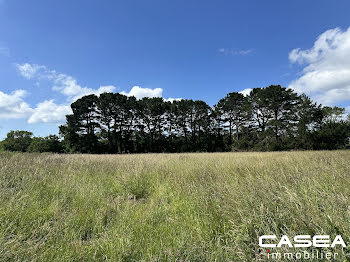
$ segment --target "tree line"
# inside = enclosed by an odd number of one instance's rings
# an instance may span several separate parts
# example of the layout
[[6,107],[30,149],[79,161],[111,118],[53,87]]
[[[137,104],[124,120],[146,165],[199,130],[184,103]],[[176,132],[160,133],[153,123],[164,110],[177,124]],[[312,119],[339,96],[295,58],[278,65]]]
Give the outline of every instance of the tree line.
[[71,105],[73,114],[66,116],[66,124],[60,127],[60,132],[66,149],[72,152],[93,153],[134,153],[157,152],[209,152],[241,150],[256,150],[261,151],[303,149],[333,149],[344,148],[348,145],[350,134],[350,123],[344,119],[345,108],[333,107],[324,107],[312,101],[305,95],[299,95],[292,90],[278,85],[272,85],[265,88],[254,88],[247,97],[237,91],[228,94],[212,107],[203,101],[183,99],[178,101],[168,102],[161,98],[145,98],[138,100],[134,97],[128,97],[118,93],[104,93],[99,96],[89,95],[79,99]]
[[[323,106],[314,102],[304,94],[299,95],[292,90],[278,85],[272,85],[265,88],[254,88],[247,97],[237,91],[228,94],[212,107],[203,101],[186,99],[170,102],[158,97],[138,99],[117,93],[104,93],[99,96],[93,95],[84,96],[71,104],[72,114],[66,116],[66,123],[58,128],[62,141],[56,137],[38,138],[33,138],[36,145],[28,149],[32,151],[50,151],[49,149],[39,150],[44,145],[54,140],[60,151],[86,153],[135,153],[158,152],[213,152],[236,151],[259,151],[339,149],[348,147],[350,134],[350,121],[345,118],[345,108]],[[7,137],[2,143],[6,145],[6,140],[12,140]]]
[[20,130],[10,131],[4,140],[0,142],[0,151],[5,150],[5,151],[24,152],[47,152],[64,153],[65,149],[63,144],[60,138],[56,135],[50,135],[46,137],[34,137],[32,132]]

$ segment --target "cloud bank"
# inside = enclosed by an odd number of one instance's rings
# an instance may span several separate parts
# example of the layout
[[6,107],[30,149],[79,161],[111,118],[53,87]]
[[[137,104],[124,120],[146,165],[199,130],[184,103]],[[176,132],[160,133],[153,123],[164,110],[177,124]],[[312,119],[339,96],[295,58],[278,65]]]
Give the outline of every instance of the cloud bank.
[[[39,103],[33,108],[30,107],[28,103],[24,101],[24,97],[29,94],[24,90],[16,90],[10,94],[6,94],[0,91],[0,119],[6,119],[25,118],[29,124],[38,123],[52,123],[59,124],[65,122],[65,116],[71,112],[70,104],[83,96],[91,94],[99,95],[105,92],[113,92],[117,89],[114,85],[102,86],[96,89],[81,86],[75,78],[67,74],[59,73],[54,70],[52,70],[43,65],[25,63],[23,64],[15,64],[17,71],[24,79],[31,80],[35,80],[37,86],[42,81],[48,81],[51,85],[52,91],[58,92],[66,97],[66,103],[62,104],[56,104],[54,99],[49,99]],[[152,89],[150,88],[143,88],[139,86],[133,86],[129,92],[123,91],[119,93],[129,96],[134,96],[138,99],[141,99],[145,97],[162,97],[163,89],[159,88]],[[166,101],[180,100],[182,98],[167,98]]]
[[246,89],[245,89],[239,92],[240,93],[244,95],[244,96],[248,96],[253,89],[249,88],[248,88]]
[[[162,92],[163,94],[163,89],[161,88],[149,89],[151,88],[143,88],[139,86],[134,86],[129,92],[123,91],[119,93],[128,96],[133,96],[137,98],[137,99],[141,99],[145,97],[151,97],[149,98],[156,97],[163,97]],[[182,98],[168,98],[163,100],[170,102],[182,100]]]
[[312,48],[303,50],[298,48],[291,51],[289,55],[290,62],[299,64],[304,67],[300,77],[291,82],[289,87],[300,93],[305,93],[315,100],[325,105],[334,105],[339,102],[350,101],[350,27],[344,31],[339,28],[328,30],[320,35],[315,42]]
[[138,86],[134,86],[129,92],[122,91],[121,94],[128,96],[134,96],[138,99],[141,99],[145,97],[162,97],[162,95],[163,89],[159,88],[152,89],[148,88],[143,88]]
[[46,66],[34,64],[24,63],[26,64],[16,64],[16,67],[21,76],[22,76],[26,79],[34,79],[38,81],[45,80],[52,82],[52,89],[59,92],[63,95],[66,96],[68,101],[72,102],[86,95],[93,94],[99,95],[105,92],[113,92],[116,88],[113,86],[102,86],[98,89],[94,89],[83,87],[78,84],[76,79],[71,76],[62,73],[58,73],[54,70],[49,70]]
[[12,119],[25,118],[29,116],[33,111],[33,109],[22,99],[26,96],[27,92],[24,90],[16,90],[10,94],[6,94],[0,91],[0,118],[5,119]]
[[35,109],[34,108],[33,113],[28,119],[28,123],[64,123],[65,121],[65,116],[72,113],[71,109],[69,105],[58,105],[54,103],[54,100],[46,100],[46,101],[39,103]]

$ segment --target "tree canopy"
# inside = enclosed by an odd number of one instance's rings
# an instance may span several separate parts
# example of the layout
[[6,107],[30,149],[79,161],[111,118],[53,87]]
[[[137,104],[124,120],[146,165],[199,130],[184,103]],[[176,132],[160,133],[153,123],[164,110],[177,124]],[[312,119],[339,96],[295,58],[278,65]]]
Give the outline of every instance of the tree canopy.
[[278,85],[273,85],[263,88],[255,88],[246,96],[237,92],[231,92],[221,99],[212,107],[200,100],[181,99],[170,102],[158,97],[138,99],[117,93],[104,93],[98,96],[92,94],[83,97],[71,104],[72,114],[66,116],[66,123],[59,127],[60,137],[53,135],[44,138],[34,137],[31,132],[23,131],[10,131],[0,145],[4,149],[9,151],[34,152],[122,153],[173,152],[212,152],[235,151],[306,150],[336,149],[347,148],[349,144],[350,130],[350,117],[346,118],[344,108],[319,105],[304,94],[299,95],[292,90]]
[[58,136],[54,135],[50,135],[46,137],[33,137],[33,134],[31,132],[18,130],[16,131],[10,131],[5,139],[1,142],[1,146],[4,150],[8,151],[23,152],[48,152],[63,153],[64,149],[63,145]]
[[116,93],[104,93],[99,96],[91,95],[80,98],[72,104],[73,114],[66,116],[66,124],[60,127],[60,134],[64,138],[63,142],[67,150],[71,152],[96,153],[129,153],[152,152],[205,152],[243,150],[257,150],[261,151],[276,150],[307,149],[331,149],[344,148],[348,145],[349,131],[349,122],[344,119],[344,109],[337,107],[323,107],[312,101],[305,95],[298,95],[292,90],[276,84],[265,88],[254,88],[249,95],[245,96],[237,92],[231,92],[221,99],[212,107],[203,101],[186,99],[170,102],[158,97],[138,100],[134,97],[129,97]]

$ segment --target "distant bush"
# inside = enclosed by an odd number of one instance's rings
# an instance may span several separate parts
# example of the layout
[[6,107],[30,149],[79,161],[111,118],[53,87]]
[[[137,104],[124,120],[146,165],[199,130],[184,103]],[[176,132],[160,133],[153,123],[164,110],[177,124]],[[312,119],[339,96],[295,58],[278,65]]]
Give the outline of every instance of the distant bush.
[[32,141],[33,133],[26,131],[21,131],[17,130],[19,131],[10,131],[7,135],[7,136],[2,142],[4,150],[11,151],[13,151],[26,152],[28,148]]
[[29,152],[51,152],[62,153],[63,151],[63,146],[61,142],[58,137],[59,136],[53,135],[48,136],[43,138],[41,137],[33,137],[32,141],[27,150]]
[[19,130],[15,131],[10,131],[7,136],[4,140],[0,142],[0,151],[24,152],[53,152],[60,153],[64,152],[62,143],[59,139],[59,137],[55,135],[50,135],[46,137],[33,137],[33,133],[26,131],[22,131]]

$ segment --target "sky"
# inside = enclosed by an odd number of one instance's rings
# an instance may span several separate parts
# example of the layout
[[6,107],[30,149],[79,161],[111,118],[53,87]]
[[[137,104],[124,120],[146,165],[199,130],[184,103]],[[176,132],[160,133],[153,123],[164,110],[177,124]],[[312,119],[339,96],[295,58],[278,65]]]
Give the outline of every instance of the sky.
[[59,0],[21,0],[0,0],[0,140],[11,130],[28,130],[39,136],[58,133],[58,126],[65,123],[65,115],[70,113],[70,104],[79,97],[92,93],[115,92],[142,97],[162,97],[169,100],[182,98],[203,100],[212,106],[228,93],[233,91],[247,93],[250,89],[277,84],[294,89],[297,93],[305,93],[315,101],[324,105],[350,107],[350,1],[346,0],[231,0],[201,1],[181,0],[174,1],[162,0],[131,0],[127,1],[111,0]]

